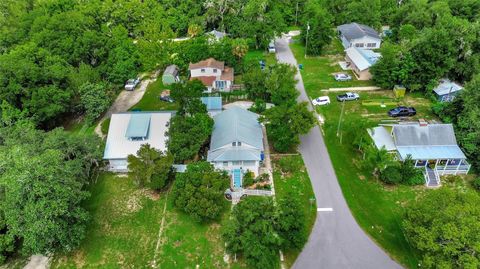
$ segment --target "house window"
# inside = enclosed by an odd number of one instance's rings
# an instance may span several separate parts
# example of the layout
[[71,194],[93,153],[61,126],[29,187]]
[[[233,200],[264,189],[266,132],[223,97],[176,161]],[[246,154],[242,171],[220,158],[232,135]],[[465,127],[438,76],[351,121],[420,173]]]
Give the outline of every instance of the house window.
[[233,165],[237,166],[242,165],[242,161],[233,161]]
[[227,167],[228,165],[228,161],[224,161],[223,164],[224,167]]
[[201,71],[201,73],[205,73],[205,69],[202,68]]
[[232,142],[232,146],[236,147],[234,146],[236,146],[236,142]]
[[364,44],[362,43],[357,43],[356,42],[355,47],[364,47]]
[[237,142],[237,146],[241,146],[243,144],[241,142]]
[[217,73],[217,69],[213,69],[213,73]]
[[373,47],[376,47],[376,43],[367,43],[367,47],[371,47],[369,48]]
[[255,161],[243,161],[243,165],[246,166],[254,166],[255,165]]
[[226,81],[222,80],[219,80],[215,81],[215,88],[218,89],[225,89],[227,85]]

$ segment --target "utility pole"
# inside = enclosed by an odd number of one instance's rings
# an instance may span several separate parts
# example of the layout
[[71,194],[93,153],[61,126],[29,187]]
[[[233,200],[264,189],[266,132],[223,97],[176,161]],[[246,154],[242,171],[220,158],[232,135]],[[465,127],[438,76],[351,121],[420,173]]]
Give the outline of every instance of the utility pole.
[[297,0],[296,7],[296,15],[295,22],[295,26],[297,26],[298,18],[298,6],[299,4]]
[[305,53],[304,57],[306,60],[307,55],[308,43],[308,34],[310,29],[309,22],[307,22],[307,29],[306,38],[305,42],[306,40],[305,49]]
[[[342,101],[342,107],[340,117],[338,124],[337,131],[337,138],[340,134],[340,130],[341,124],[343,118],[345,103],[345,101],[346,100]],[[341,139],[340,137],[340,141],[341,143]]]

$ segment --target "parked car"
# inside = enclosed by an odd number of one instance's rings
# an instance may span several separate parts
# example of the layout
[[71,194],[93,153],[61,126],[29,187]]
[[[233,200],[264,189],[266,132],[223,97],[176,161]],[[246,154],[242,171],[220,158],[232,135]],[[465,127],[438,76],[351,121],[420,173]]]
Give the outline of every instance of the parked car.
[[269,53],[276,53],[275,42],[273,41],[271,41],[268,46],[268,49]]
[[344,73],[338,73],[340,74],[335,74],[334,77],[336,81],[349,81],[353,78],[349,75]]
[[322,96],[312,100],[312,103],[314,106],[319,105],[325,105],[330,104],[330,98],[327,96]]
[[341,102],[346,101],[359,100],[360,98],[359,94],[350,92],[347,92],[347,93],[340,95],[337,96],[337,100]]
[[140,82],[140,78],[135,78],[137,79],[130,79],[126,82],[125,86],[125,90],[129,91],[133,91],[139,83]]
[[412,116],[416,115],[416,109],[412,107],[407,107],[401,106],[392,109],[388,111],[388,116],[393,117],[401,117]]
[[170,94],[170,90],[165,90],[163,91],[162,91],[159,97],[160,100],[166,102],[172,103],[174,102],[173,98],[171,98]]

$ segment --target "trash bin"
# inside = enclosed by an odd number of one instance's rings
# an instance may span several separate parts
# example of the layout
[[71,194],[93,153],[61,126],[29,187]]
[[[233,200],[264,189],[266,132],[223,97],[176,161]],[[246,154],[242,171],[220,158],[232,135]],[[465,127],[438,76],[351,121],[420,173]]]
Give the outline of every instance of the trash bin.
[[298,66],[300,70],[303,70],[303,64],[299,64]]

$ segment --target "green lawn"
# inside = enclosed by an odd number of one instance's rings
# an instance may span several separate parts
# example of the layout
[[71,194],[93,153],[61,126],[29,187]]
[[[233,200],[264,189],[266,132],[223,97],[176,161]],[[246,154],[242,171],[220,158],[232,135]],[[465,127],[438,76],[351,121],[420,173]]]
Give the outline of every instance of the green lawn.
[[[308,56],[305,60],[304,55],[304,46],[299,42],[293,42],[290,46],[298,63],[303,65],[303,69],[301,72],[305,87],[309,96],[313,97],[317,97],[320,95],[320,91],[330,88],[352,87],[359,86],[373,86],[372,81],[361,81],[357,80],[351,71],[343,71],[338,64],[338,61],[344,61],[344,53],[339,40],[335,38],[331,45],[325,49],[325,55],[316,57]],[[349,73],[352,77],[352,81],[341,82],[335,81],[333,74],[338,72]]]
[[[306,217],[306,222],[309,233],[313,227],[316,216],[316,206],[314,202],[309,199],[315,198],[309,177],[300,155],[295,155],[291,156],[286,156],[273,159],[274,173],[273,172],[276,198],[280,199],[292,191],[298,196],[303,205],[303,209]],[[284,252],[285,263],[288,267],[292,266],[300,252],[298,251],[290,251],[285,253]],[[288,165],[296,167],[295,172],[291,173],[282,174],[282,166],[280,160],[280,158],[285,162],[291,163]]]
[[134,106],[130,110],[138,109],[142,111],[148,111],[171,110],[177,110],[177,103],[170,103],[162,101],[158,98],[163,90],[170,89],[170,86],[164,86],[161,79],[160,75],[157,80],[149,84],[145,93],[142,99]]
[[[88,226],[85,238],[79,249],[65,255],[57,254],[53,259],[52,268],[149,268],[153,262],[167,193],[156,194],[146,190],[138,189],[128,177],[119,177],[109,173],[103,173],[90,188],[91,198],[84,204],[91,214],[91,220]],[[221,226],[217,223],[206,225],[201,225],[194,222],[187,216],[175,210],[170,199],[168,199],[165,217],[165,224],[156,258],[156,262],[159,268],[194,268],[198,265],[202,268],[225,268],[227,264],[223,262],[223,243],[218,232]]]

